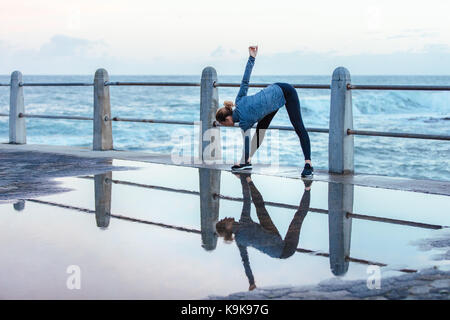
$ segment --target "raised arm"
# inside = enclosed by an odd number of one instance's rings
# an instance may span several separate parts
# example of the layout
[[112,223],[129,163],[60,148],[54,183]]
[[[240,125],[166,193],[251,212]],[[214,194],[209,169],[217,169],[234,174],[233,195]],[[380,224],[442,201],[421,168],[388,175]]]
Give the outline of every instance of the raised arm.
[[251,269],[247,250],[247,247],[237,244],[238,247],[240,252],[241,257],[245,272],[249,282],[249,290],[253,290],[255,287],[256,289],[254,277]]
[[254,64],[258,49],[258,46],[250,46],[249,49],[249,56],[245,70],[243,78],[241,82],[240,89],[236,98],[235,103],[236,105],[238,102],[242,97],[247,95],[249,84],[251,74]]

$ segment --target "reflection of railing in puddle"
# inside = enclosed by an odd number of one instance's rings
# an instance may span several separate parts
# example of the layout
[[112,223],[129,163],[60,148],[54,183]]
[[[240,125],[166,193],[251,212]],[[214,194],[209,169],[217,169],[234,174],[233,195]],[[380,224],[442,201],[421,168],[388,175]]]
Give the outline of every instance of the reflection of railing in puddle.
[[[357,213],[347,212],[347,217],[348,217],[360,220],[367,220],[377,222],[401,225],[426,229],[437,230],[449,227],[445,226],[412,221],[367,215]],[[195,195],[199,196],[200,192],[196,191],[152,185],[119,180],[112,179],[111,182],[114,184],[126,185],[131,186],[161,191],[173,192],[177,193]],[[263,202],[266,206],[270,206],[289,209],[297,209],[297,206],[294,205],[268,201]],[[219,197],[220,199],[239,202],[243,202],[243,198],[239,197],[234,197],[223,195],[219,193],[213,193],[213,197]],[[310,208],[309,212],[328,214],[329,210],[317,208]],[[87,176],[79,177],[79,178],[86,179],[93,179],[93,177]]]
[[[99,174],[93,177],[80,177],[94,180],[95,200],[95,210],[35,199],[27,199],[27,201],[60,207],[88,213],[94,213],[96,217],[96,223],[99,228],[107,228],[112,218],[162,227],[185,232],[200,234],[202,239],[202,247],[206,250],[215,250],[218,237],[216,230],[216,224],[219,220],[219,200],[242,201],[244,199],[220,195],[220,186],[221,170],[199,168],[199,182],[200,192],[158,186],[154,186],[118,180],[112,180],[112,173]],[[150,221],[111,213],[111,203],[112,183],[121,184],[164,191],[175,192],[200,196],[201,229],[199,230]],[[298,247],[295,252],[330,258],[330,270],[336,275],[343,275],[347,272],[350,262],[369,265],[387,266],[383,263],[350,257],[352,218],[396,224],[429,229],[441,229],[445,226],[434,225],[416,222],[376,217],[352,213],[353,207],[353,185],[334,183],[328,183],[328,210],[322,209],[309,208],[309,211],[328,215],[329,243],[329,253],[321,252]],[[297,206],[265,201],[264,205],[286,208],[297,209]],[[15,210],[21,210],[25,206],[22,200],[14,204]],[[413,269],[401,269],[400,272],[417,272]]]

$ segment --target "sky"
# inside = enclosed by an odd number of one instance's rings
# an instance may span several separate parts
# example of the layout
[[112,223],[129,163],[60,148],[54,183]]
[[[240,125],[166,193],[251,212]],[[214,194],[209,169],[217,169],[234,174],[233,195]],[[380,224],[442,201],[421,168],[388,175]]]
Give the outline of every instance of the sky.
[[288,0],[189,0],[107,0],[84,0],[78,1],[40,0],[0,1],[0,74],[10,74],[14,69],[26,74],[93,74],[97,68],[105,68],[112,74],[199,74],[205,66],[212,65],[221,74],[241,74],[248,55],[248,46],[258,44],[259,51],[254,74],[302,75],[331,74],[334,68],[343,65],[354,74],[423,74],[450,75],[450,1],[446,0],[385,0],[369,1],[351,0],[318,1]]

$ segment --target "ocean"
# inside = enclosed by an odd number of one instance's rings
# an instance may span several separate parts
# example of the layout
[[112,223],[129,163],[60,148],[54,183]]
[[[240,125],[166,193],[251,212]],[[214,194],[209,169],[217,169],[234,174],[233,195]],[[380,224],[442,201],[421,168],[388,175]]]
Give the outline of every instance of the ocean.
[[[388,91],[353,90],[354,129],[365,130],[450,135],[450,92]],[[387,175],[391,176],[450,181],[450,141],[445,141],[359,136],[355,136],[355,169],[356,173]],[[114,86],[110,88],[112,116],[139,118],[199,121],[200,87],[164,87]],[[169,153],[196,153],[196,127],[175,125],[120,122],[114,122],[113,127],[114,149]],[[24,87],[26,114],[93,116],[93,87]],[[27,119],[27,143],[72,146],[92,146],[92,121],[35,119]],[[266,163],[276,160],[279,164],[303,166],[303,158],[298,139],[294,132],[279,132],[267,133],[267,140],[253,162]],[[328,128],[330,100],[330,90],[298,89],[303,119],[306,127]],[[450,76],[352,76],[352,84],[403,84],[450,85]],[[328,133],[310,133],[313,165],[316,169],[328,169]],[[238,129],[222,129],[223,155],[230,163],[240,159],[241,137]],[[252,76],[252,82],[259,83],[287,82],[295,83],[330,84],[331,76]],[[200,75],[188,76],[111,76],[110,81],[157,81],[200,82]],[[93,82],[93,75],[80,76],[70,75],[53,76],[24,75],[23,82]],[[9,113],[9,87],[0,87],[0,113]],[[225,100],[234,100],[239,88],[222,88],[218,89],[220,104]],[[0,117],[0,143],[8,142],[8,117]],[[273,125],[291,125],[283,107],[272,121]],[[240,82],[240,76],[219,76],[219,82]],[[9,75],[1,75],[0,83],[9,83]],[[259,88],[250,88],[249,94],[256,93]]]

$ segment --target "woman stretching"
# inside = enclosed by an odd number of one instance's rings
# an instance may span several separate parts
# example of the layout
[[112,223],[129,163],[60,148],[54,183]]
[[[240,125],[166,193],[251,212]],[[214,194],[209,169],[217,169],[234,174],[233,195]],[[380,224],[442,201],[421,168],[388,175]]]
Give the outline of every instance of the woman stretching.
[[[310,208],[310,193],[312,180],[304,180],[305,189],[298,208],[291,221],[284,239],[282,238],[269,213],[266,209],[264,199],[252,181],[250,174],[241,174],[236,176],[241,180],[243,198],[243,205],[240,219],[236,222],[234,218],[228,217],[221,220],[216,223],[216,231],[219,236],[229,243],[234,239],[239,249],[245,272],[249,281],[249,291],[256,288],[254,276],[250,266],[250,262],[247,248],[252,247],[274,258],[286,259],[292,256],[296,251],[299,241],[300,233],[303,222]],[[253,221],[251,217],[251,203],[252,199],[255,206],[259,223]]]
[[[302,121],[299,98],[294,87],[286,83],[275,83],[267,87],[253,95],[247,96],[251,72],[254,64],[258,49],[258,46],[249,46],[249,57],[239,91],[234,103],[230,101],[224,101],[224,107],[217,110],[216,119],[222,126],[233,126],[237,121],[242,130],[244,141],[244,149],[243,156],[239,164],[233,165],[232,170],[237,171],[252,169],[251,158],[259,147],[264,137],[264,130],[268,128],[271,121],[280,108],[285,105],[291,122],[300,140],[301,147],[305,158],[305,165],[301,175],[304,177],[309,177],[313,175],[313,169],[311,162],[310,139]],[[249,138],[250,128],[257,122],[256,133],[252,138],[251,149]],[[236,105],[233,111],[233,105]]]

